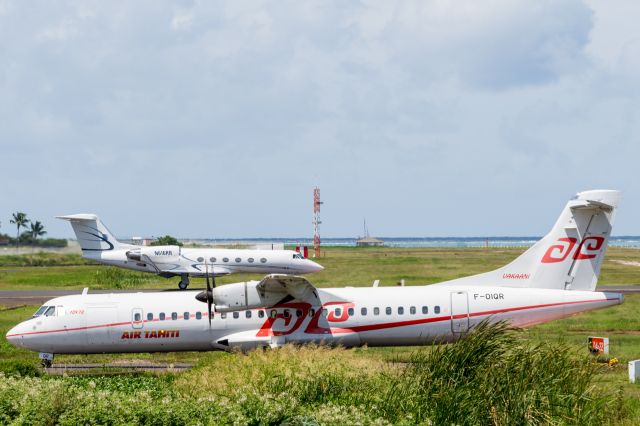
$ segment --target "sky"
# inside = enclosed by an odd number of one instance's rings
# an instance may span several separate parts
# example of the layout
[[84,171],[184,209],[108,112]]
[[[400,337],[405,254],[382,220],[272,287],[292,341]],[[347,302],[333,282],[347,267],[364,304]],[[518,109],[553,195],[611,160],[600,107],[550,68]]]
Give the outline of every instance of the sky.
[[0,232],[16,233],[9,219],[16,210],[44,223],[50,237],[73,237],[71,226],[53,216],[76,213],[96,213],[117,236],[169,234],[183,238],[268,237],[312,237],[312,190],[318,184],[323,199],[320,232],[323,237],[361,236],[364,217],[373,236],[507,236],[542,235],[550,229],[567,200],[578,191],[599,188],[623,190],[623,199],[613,234],[640,235],[640,119],[640,1],[515,0],[317,1],[0,1]]

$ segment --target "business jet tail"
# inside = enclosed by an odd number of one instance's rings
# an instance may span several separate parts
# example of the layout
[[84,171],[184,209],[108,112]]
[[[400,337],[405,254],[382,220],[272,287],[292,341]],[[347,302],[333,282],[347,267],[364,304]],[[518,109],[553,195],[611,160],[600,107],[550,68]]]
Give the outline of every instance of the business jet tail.
[[85,256],[99,256],[100,253],[117,249],[132,247],[127,244],[120,243],[106,227],[96,214],[75,214],[73,215],[57,216],[57,218],[69,221],[76,235],[78,241]]
[[442,283],[444,285],[482,285],[557,289],[591,291],[595,290],[602,263],[607,247],[620,197],[620,192],[613,190],[591,190],[578,193],[566,206],[551,231],[523,254],[507,265],[494,271]]

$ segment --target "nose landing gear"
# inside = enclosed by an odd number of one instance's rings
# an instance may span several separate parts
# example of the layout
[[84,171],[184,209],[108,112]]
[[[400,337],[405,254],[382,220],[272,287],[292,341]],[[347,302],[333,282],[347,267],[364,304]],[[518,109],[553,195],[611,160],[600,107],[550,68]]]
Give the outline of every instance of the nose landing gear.
[[43,368],[50,368],[52,365],[54,358],[54,354],[50,353],[39,353],[39,357],[41,361],[41,364]]
[[181,290],[186,290],[190,282],[188,273],[186,274],[181,276],[181,280],[179,281],[178,286]]

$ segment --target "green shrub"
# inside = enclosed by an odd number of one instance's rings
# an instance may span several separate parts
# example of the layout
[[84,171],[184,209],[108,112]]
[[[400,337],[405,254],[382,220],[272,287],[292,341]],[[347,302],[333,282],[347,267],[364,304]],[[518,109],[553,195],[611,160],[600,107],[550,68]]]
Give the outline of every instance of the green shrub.
[[33,377],[41,375],[41,372],[37,364],[28,361],[14,360],[0,360],[0,372],[1,372],[8,376],[12,376]]

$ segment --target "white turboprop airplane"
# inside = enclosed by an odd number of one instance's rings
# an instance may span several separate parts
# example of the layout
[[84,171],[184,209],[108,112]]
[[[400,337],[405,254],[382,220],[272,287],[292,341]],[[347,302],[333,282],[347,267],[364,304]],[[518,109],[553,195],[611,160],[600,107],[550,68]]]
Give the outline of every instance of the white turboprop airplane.
[[210,272],[216,277],[235,273],[286,274],[303,274],[320,271],[323,267],[294,251],[288,250],[211,249],[185,248],[178,246],[142,246],[120,243],[95,214],[76,214],[56,217],[70,222],[81,247],[84,258],[101,263],[139,271],[155,273],[166,278],[180,275],[179,288],[183,290],[189,286],[189,277],[205,277],[205,259],[209,264]]
[[622,294],[594,291],[619,200],[618,191],[597,190],[580,193],[567,204],[551,232],[511,263],[494,271],[428,286],[356,288],[316,288],[304,278],[284,275],[269,275],[260,281],[243,282],[210,288],[208,278],[206,291],[111,294],[86,294],[60,297],[48,301],[29,319],[15,326],[5,335],[11,344],[39,352],[44,365],[50,365],[54,354],[227,350],[270,346],[275,347],[288,343],[322,342],[350,347],[365,344],[371,346],[419,345],[456,339],[480,321],[489,318],[493,321],[506,320],[516,326],[525,326],[554,320],[577,313],[623,303]]

